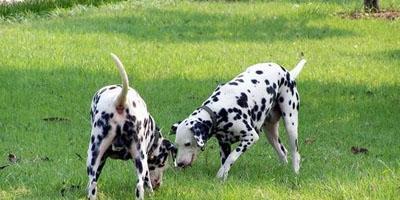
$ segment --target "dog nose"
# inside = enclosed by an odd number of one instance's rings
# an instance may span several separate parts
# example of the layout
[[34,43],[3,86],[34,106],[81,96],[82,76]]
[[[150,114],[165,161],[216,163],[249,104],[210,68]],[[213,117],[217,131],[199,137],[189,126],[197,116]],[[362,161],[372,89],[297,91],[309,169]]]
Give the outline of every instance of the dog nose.
[[160,179],[156,179],[155,181],[154,179],[153,187],[154,189],[158,188],[161,184],[161,183]]
[[181,162],[176,165],[179,167],[184,167],[186,165],[182,162]]

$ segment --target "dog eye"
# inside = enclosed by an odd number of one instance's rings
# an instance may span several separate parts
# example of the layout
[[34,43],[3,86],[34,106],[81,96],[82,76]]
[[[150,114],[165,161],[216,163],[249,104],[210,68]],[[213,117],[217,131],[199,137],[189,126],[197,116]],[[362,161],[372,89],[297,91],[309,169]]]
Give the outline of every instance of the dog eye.
[[190,146],[190,142],[186,143],[183,145],[187,147]]

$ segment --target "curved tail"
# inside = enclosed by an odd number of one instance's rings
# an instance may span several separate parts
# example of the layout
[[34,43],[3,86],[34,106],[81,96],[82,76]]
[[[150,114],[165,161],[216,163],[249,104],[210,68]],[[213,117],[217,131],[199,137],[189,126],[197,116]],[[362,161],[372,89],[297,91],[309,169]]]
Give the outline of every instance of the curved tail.
[[123,65],[120,60],[115,54],[111,53],[111,55],[119,71],[121,79],[122,79],[122,88],[121,92],[118,96],[115,102],[115,106],[120,109],[122,108],[123,109],[125,105],[128,91],[129,87],[129,82],[128,77],[125,70]]
[[305,58],[304,60],[303,58],[296,66],[295,68],[290,71],[290,74],[293,79],[296,79],[299,74],[303,68],[306,62]]

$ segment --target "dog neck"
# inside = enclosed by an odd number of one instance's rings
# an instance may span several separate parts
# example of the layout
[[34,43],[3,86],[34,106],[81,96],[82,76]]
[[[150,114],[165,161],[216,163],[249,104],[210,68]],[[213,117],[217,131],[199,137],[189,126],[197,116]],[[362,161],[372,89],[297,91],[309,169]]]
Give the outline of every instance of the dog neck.
[[215,113],[207,106],[205,105],[199,108],[203,110],[208,114],[211,121],[211,126],[210,128],[212,133],[215,128],[217,121],[216,122],[216,117]]

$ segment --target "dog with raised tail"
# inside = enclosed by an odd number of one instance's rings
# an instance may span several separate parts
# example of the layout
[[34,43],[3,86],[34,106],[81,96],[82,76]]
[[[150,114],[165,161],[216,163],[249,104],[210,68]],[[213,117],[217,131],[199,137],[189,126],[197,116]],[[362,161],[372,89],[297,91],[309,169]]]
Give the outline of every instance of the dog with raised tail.
[[[208,99],[187,118],[180,122],[174,124],[171,128],[172,133],[176,133],[176,138],[175,143],[178,149],[176,163],[177,167],[185,167],[191,165],[195,160],[200,150],[204,149],[206,143],[213,135],[217,138],[220,148],[221,166],[216,176],[225,180],[232,165],[240,156],[243,153],[259,140],[259,135],[263,130],[269,142],[273,147],[282,161],[287,164],[287,151],[279,138],[278,128],[280,118],[282,117],[287,131],[292,155],[292,163],[294,171],[298,174],[300,167],[300,155],[298,151],[298,115],[300,104],[300,99],[295,80],[306,62],[303,58],[291,72],[276,63],[263,63],[254,65],[249,67],[243,72],[230,81],[223,85],[219,85]],[[231,145],[240,142],[232,152]]]
[[156,125],[154,118],[148,112],[147,107],[144,101],[134,89],[129,87],[128,77],[122,63],[116,55],[110,54],[115,62],[122,80],[122,85],[112,85],[106,86],[97,91],[94,96],[91,105],[91,122],[92,126],[87,158],[87,172],[89,177],[88,190],[88,199],[96,199],[97,189],[96,185],[107,158],[126,160],[132,159],[135,164],[138,179],[135,192],[136,194],[136,199],[144,199],[144,186],[147,186],[150,192],[155,188],[161,185],[167,159],[170,154],[174,157],[177,150],[171,142],[163,137],[160,130]]

